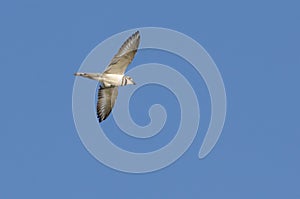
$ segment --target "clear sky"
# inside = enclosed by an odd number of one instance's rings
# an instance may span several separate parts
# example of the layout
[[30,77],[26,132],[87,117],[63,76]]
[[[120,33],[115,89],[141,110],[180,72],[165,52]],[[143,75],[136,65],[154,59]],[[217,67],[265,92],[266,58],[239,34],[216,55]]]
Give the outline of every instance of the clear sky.
[[[0,3],[0,60],[1,70],[0,87],[1,91],[0,160],[0,199],[27,198],[179,198],[300,198],[300,134],[299,119],[300,105],[299,81],[300,63],[299,49],[300,43],[299,8],[300,4],[296,1],[224,1],[204,1],[175,3],[174,1],[126,1],[120,2],[106,1],[46,1],[6,1]],[[197,137],[187,152],[175,163],[161,170],[145,174],[130,174],[116,171],[99,163],[85,148],[80,140],[75,127],[72,114],[72,92],[74,81],[73,73],[77,71],[83,60],[97,44],[114,34],[125,30],[145,26],[155,26],[169,28],[185,33],[201,44],[213,58],[223,77],[227,95],[227,116],[223,132],[215,148],[205,159],[199,160],[197,155],[209,122],[210,107],[209,96],[205,86],[200,77],[197,93],[201,110],[200,128]],[[161,87],[149,86],[142,91],[137,92],[131,102],[144,111],[139,112],[132,108],[131,113],[137,123],[146,125],[148,121],[147,105],[160,102],[171,115],[160,137],[154,137],[152,141],[131,140],[119,131],[111,117],[102,126],[111,132],[108,137],[120,146],[135,151],[150,151],[161,147],[175,135],[170,134],[178,125],[178,104],[173,95]],[[189,65],[178,58],[167,53],[148,50],[139,53],[132,66],[155,61],[173,65],[175,69],[186,71],[181,68]]]

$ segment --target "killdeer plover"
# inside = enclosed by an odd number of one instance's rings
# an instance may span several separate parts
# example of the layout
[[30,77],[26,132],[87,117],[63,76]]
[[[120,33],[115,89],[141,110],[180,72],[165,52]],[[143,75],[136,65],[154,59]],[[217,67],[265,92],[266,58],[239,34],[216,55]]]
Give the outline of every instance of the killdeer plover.
[[73,75],[80,76],[101,82],[98,92],[97,111],[97,116],[100,122],[106,119],[109,115],[115,103],[118,93],[118,87],[127,85],[131,84],[135,84],[132,78],[124,75],[125,71],[128,66],[132,61],[137,51],[140,42],[140,38],[139,31],[137,31],[126,40],[121,47],[117,53],[113,58],[103,73],[84,73],[78,72]]

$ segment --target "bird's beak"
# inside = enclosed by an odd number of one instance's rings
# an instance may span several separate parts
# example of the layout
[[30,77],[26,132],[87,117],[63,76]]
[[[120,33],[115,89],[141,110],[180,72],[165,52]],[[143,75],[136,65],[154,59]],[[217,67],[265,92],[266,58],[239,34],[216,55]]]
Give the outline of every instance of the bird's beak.
[[133,80],[132,83],[133,85],[137,85],[136,84]]

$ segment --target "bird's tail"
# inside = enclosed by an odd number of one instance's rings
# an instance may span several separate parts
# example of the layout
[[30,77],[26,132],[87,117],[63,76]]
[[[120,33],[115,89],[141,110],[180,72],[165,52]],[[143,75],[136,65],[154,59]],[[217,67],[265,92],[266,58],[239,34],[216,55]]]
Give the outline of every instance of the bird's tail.
[[99,81],[100,79],[101,81],[101,73],[84,73],[78,72],[73,74],[76,76],[80,76],[91,79]]
[[87,73],[82,73],[76,72],[78,73],[74,73],[75,76],[83,76]]

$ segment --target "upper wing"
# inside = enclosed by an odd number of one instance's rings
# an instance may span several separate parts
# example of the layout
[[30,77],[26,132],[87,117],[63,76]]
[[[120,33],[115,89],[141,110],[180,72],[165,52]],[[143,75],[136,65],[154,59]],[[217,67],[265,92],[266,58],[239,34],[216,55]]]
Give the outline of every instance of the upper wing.
[[107,118],[111,111],[115,103],[118,93],[118,87],[110,87],[104,88],[100,86],[98,92],[97,112],[97,116],[99,120],[99,122],[101,122]]
[[123,44],[116,55],[113,58],[107,68],[103,73],[110,74],[124,74],[125,71],[127,67],[131,62],[133,59],[136,53],[140,42],[140,38],[139,31],[137,31],[123,43]]

